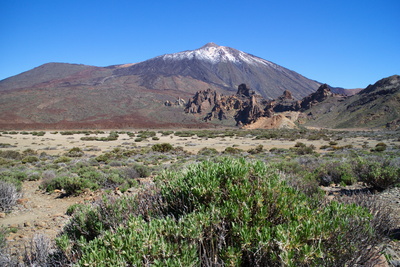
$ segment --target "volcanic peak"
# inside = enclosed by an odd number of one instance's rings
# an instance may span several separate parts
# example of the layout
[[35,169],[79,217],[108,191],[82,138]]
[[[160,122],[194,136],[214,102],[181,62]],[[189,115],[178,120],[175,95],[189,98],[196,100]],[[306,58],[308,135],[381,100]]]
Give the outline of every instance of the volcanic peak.
[[232,48],[218,45],[214,43],[208,43],[199,49],[186,51],[160,56],[163,60],[191,60],[195,59],[209,62],[213,64],[217,64],[221,62],[231,62],[235,64],[240,65],[244,63],[255,65],[260,64],[275,67],[273,68],[278,68],[279,66],[271,62]]

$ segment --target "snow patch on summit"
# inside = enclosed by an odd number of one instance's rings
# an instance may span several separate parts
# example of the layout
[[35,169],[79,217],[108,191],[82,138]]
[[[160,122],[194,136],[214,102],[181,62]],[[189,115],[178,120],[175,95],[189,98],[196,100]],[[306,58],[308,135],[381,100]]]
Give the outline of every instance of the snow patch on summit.
[[207,61],[213,64],[216,64],[220,62],[232,62],[238,65],[244,63],[256,65],[259,64],[266,65],[275,68],[279,68],[279,66],[269,61],[259,58],[238,50],[231,48],[222,46],[214,45],[216,44],[211,45],[207,44],[207,45],[195,50],[163,55],[164,56],[159,56],[165,60],[182,60],[186,59],[190,60],[195,59]]

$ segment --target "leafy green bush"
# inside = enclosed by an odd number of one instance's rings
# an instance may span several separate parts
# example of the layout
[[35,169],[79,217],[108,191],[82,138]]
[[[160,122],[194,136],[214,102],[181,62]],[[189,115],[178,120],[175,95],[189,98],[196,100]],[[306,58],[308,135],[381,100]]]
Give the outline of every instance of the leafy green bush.
[[386,159],[381,160],[383,161],[373,160],[369,158],[365,158],[359,157],[356,161],[354,165],[354,170],[358,176],[360,180],[378,190],[383,190],[396,185],[400,183],[400,166],[390,165],[390,160]]
[[6,182],[11,184],[15,186],[17,190],[17,191],[21,191],[22,187],[22,182],[28,179],[28,175],[23,171],[11,169],[3,172],[0,172],[0,181]]
[[85,154],[84,153],[79,147],[74,147],[68,151],[65,155],[69,157],[81,157]]
[[252,148],[247,151],[249,154],[257,154],[262,152],[263,150],[263,145],[260,145],[256,146],[256,148]]
[[[175,266],[337,266],[364,264],[370,255],[365,252],[375,234],[369,223],[371,216],[366,209],[353,205],[346,205],[335,202],[323,204],[287,185],[278,172],[259,162],[247,162],[243,159],[218,159],[213,162],[207,161],[191,166],[184,172],[167,172],[158,178],[157,182],[163,202],[150,208],[152,213],[144,215],[135,209],[130,213],[135,215],[116,228],[103,225],[106,220],[99,220],[99,211],[92,211],[83,214],[83,221],[76,224],[84,226],[74,238],[82,254],[78,264],[85,265],[138,266],[142,265]],[[118,205],[108,210],[120,212]],[[92,233],[88,236],[80,239],[81,233]],[[68,235],[74,236],[74,226]],[[116,229],[112,231],[103,231],[107,229]]]
[[317,168],[316,172],[317,178],[320,182],[321,185],[327,186],[332,183],[350,185],[354,184],[358,180],[357,177],[353,171],[351,164],[349,162],[335,161],[328,161]]
[[43,183],[41,187],[45,189],[47,192],[51,192],[55,190],[56,189],[60,190],[64,190],[66,195],[78,195],[83,192],[84,189],[88,189],[95,190],[99,188],[99,184],[87,178],[80,177],[74,176],[59,176],[45,183]]
[[218,153],[218,152],[215,148],[211,148],[205,147],[201,149],[200,149],[198,153],[198,155],[209,156],[213,155],[217,155]]
[[371,149],[371,151],[381,152],[386,150],[387,146],[385,143],[381,142],[376,144],[375,149]]
[[289,148],[292,150],[296,152],[296,154],[301,155],[305,155],[314,153],[315,147],[315,146],[311,144],[312,145],[307,146],[306,144],[299,142],[297,142],[293,148]]
[[0,157],[8,159],[19,160],[23,157],[22,156],[18,151],[11,150],[7,150],[5,151],[0,151]]
[[70,158],[66,156],[61,156],[57,158],[54,160],[54,163],[67,163],[71,161],[71,158]]
[[224,151],[222,152],[225,154],[239,154],[243,151],[241,149],[233,147],[226,147]]
[[156,144],[152,146],[152,150],[158,152],[164,153],[165,152],[171,151],[173,148],[174,147],[170,144],[168,143],[164,143],[160,144]]
[[27,156],[25,157],[20,161],[25,164],[27,163],[31,163],[38,162],[39,160],[39,158],[35,156]]

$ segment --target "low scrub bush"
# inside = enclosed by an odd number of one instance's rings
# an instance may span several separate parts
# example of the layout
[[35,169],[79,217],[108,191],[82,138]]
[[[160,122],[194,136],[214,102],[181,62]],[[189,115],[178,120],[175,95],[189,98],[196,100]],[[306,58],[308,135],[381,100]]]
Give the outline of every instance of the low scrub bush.
[[80,148],[76,147],[75,147],[71,149],[65,154],[65,156],[70,157],[81,157],[85,154],[84,153]]
[[160,144],[156,144],[152,146],[152,150],[154,151],[163,153],[171,151],[173,148],[173,146],[171,144],[167,143],[162,143]]
[[263,150],[263,145],[259,145],[254,148],[249,149],[247,152],[250,154],[257,154],[262,152]]
[[400,167],[395,164],[391,164],[391,159],[381,159],[381,160],[369,158],[365,158],[359,157],[356,161],[354,165],[354,170],[358,176],[361,181],[369,185],[378,190],[383,190],[396,185],[400,184]]
[[7,212],[11,211],[12,209],[16,204],[17,199],[21,196],[20,195],[17,190],[16,186],[10,183],[3,181],[0,180],[0,211]]
[[315,173],[321,185],[328,186],[333,183],[338,184],[352,185],[357,182],[357,178],[353,171],[351,164],[349,162],[337,161],[328,161],[316,169]]
[[315,147],[315,146],[311,144],[312,145],[307,146],[306,144],[299,142],[297,142],[293,148],[289,148],[293,151],[297,153],[295,154],[301,155],[305,155],[314,153]]
[[19,170],[9,169],[11,170],[3,171],[5,172],[0,172],[0,181],[6,182],[11,184],[14,185],[18,192],[19,191],[20,191],[22,187],[22,182],[28,179],[28,176],[26,172]]
[[34,163],[39,161],[39,158],[35,156],[27,156],[25,157],[20,161],[25,164],[28,163]]
[[19,160],[23,157],[22,156],[18,151],[9,150],[5,150],[7,151],[0,151],[0,157],[8,159]]
[[225,154],[239,154],[243,151],[241,149],[233,147],[226,147],[224,151],[222,152]]
[[377,143],[374,149],[371,149],[371,151],[380,152],[382,152],[386,150],[387,146],[385,143],[381,142],[379,143]]
[[205,147],[199,150],[198,155],[209,156],[213,155],[217,155],[219,153],[215,148],[211,148]]
[[[74,217],[72,227],[66,228],[65,233],[72,240],[80,240],[75,243],[81,254],[78,265],[140,266],[144,265],[171,266],[351,266],[364,264],[380,252],[366,251],[375,235],[375,231],[370,225],[371,215],[368,210],[353,204],[347,205],[336,202],[324,203],[297,190],[288,184],[277,171],[260,162],[247,162],[243,159],[215,159],[214,162],[208,161],[188,167],[185,172],[166,172],[156,180],[160,190],[160,194],[153,194],[146,209],[137,209],[138,201],[133,204],[130,212],[118,205],[111,204],[105,215],[100,215],[102,210],[95,207]],[[118,224],[112,219],[121,216],[126,216],[117,220]],[[112,225],[104,225],[109,220]],[[127,213],[133,216],[126,218]]]
[[51,192],[57,189],[60,190],[64,190],[66,195],[78,195],[83,192],[84,189],[88,189],[95,190],[99,188],[99,184],[87,178],[76,176],[59,176],[53,179],[42,183],[41,188],[45,189],[47,192]]
[[54,160],[54,163],[67,163],[71,161],[71,158],[70,158],[66,156],[61,156],[57,158]]

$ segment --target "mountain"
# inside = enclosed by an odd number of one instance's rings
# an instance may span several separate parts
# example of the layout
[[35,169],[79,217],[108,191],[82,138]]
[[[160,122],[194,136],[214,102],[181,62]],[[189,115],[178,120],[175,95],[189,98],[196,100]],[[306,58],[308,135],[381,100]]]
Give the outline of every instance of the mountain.
[[400,127],[400,75],[394,75],[380,80],[374,84],[369,86],[358,93],[352,96],[345,98],[341,96],[331,96],[326,98],[321,102],[304,111],[308,115],[308,119],[306,125],[311,126],[315,126],[335,128],[387,128],[396,129]]
[[183,113],[179,105],[164,105],[164,103],[173,103],[178,99],[189,99],[196,91],[211,89],[223,94],[232,94],[239,84],[245,83],[258,94],[267,99],[277,98],[286,90],[290,90],[295,99],[300,99],[315,91],[321,84],[306,78],[295,72],[268,61],[235,49],[209,43],[199,49],[160,56],[138,63],[100,67],[77,64],[57,63],[49,63],[12,77],[0,81],[0,129],[11,128],[84,128],[93,127],[97,128],[144,127],[196,127],[209,126],[206,122],[200,121],[189,114]]
[[[271,62],[241,51],[229,47],[219,46],[213,43],[209,43],[199,49],[160,56],[131,66],[127,68],[121,68],[113,72],[118,76],[140,75],[143,79],[141,85],[148,88],[163,89],[171,78],[179,76],[185,79],[192,79],[206,83],[212,89],[216,89],[221,92],[226,93],[230,93],[235,92],[238,85],[244,82],[257,93],[264,97],[272,99],[278,97],[285,90],[289,90],[293,93],[294,97],[299,99],[311,93],[317,89],[320,84],[316,81],[310,80],[293,71],[289,70]],[[174,83],[177,89],[182,90],[186,90],[185,83],[181,87],[180,84]]]

